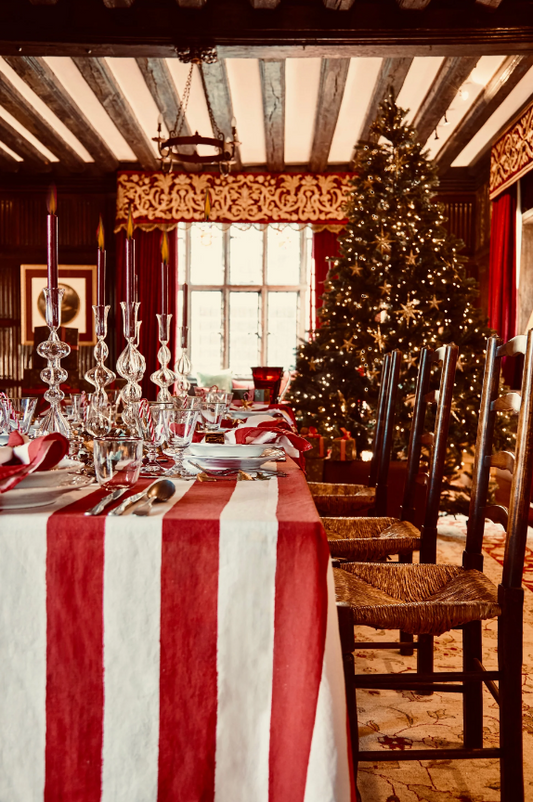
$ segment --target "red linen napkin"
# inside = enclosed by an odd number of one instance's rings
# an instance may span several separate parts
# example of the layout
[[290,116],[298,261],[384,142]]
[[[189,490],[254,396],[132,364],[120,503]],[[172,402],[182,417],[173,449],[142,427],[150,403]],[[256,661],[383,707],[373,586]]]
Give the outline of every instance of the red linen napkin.
[[236,429],[230,434],[235,434],[235,443],[242,444],[263,443],[266,445],[292,446],[295,451],[299,452],[299,456],[289,453],[302,469],[303,467],[303,457],[300,455],[311,448],[311,444],[302,437],[294,433],[288,423],[281,421],[274,424],[268,421],[264,421],[256,426],[243,426]]
[[[69,445],[67,440],[62,434],[52,433],[28,442],[27,447],[29,461],[26,465],[15,455],[9,462],[0,465],[0,494],[12,489],[24,478],[35,471],[42,471],[49,470],[56,466],[68,452]],[[8,446],[14,449],[25,444],[24,438],[17,432],[13,432],[8,439]]]

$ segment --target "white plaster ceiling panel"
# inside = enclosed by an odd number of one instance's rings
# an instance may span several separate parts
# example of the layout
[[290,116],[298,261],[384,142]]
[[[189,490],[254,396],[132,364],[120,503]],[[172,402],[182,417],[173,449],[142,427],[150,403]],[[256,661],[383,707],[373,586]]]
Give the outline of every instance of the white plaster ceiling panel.
[[44,60],[52,70],[66,91],[98,132],[118,161],[136,161],[136,157],[132,150],[82,76],[72,59],[68,57],[45,57]]
[[48,161],[53,162],[59,162],[58,158],[15,118],[7,110],[0,106],[0,116],[13,128],[27,140],[41,153],[45,156]]
[[15,88],[28,102],[33,108],[85,162],[89,163],[94,162],[93,158],[79,141],[76,137],[27,84],[18,75],[1,57],[0,60],[0,72],[12,83]]
[[157,145],[151,138],[157,136],[157,126],[159,114],[159,110],[148,88],[135,58],[109,58],[104,59],[110,68],[124,96],[130,105],[137,120],[150,142],[155,155],[158,155]]
[[261,165],[266,163],[266,153],[263,106],[262,97],[259,63],[258,59],[226,59],[226,66],[233,108],[233,112],[237,122],[237,133],[240,143],[240,152],[243,165]]
[[285,120],[285,163],[290,164],[306,164],[310,158],[312,144],[320,78],[321,58],[297,59],[288,58],[286,62],[286,97]]
[[451,165],[453,167],[469,166],[489,142],[493,142],[499,132],[532,96],[533,90],[533,66],[471,140]]
[[483,56],[479,61],[467,80],[459,88],[454,100],[446,112],[446,124],[442,118],[437,130],[439,139],[435,139],[434,133],[427,141],[427,145],[431,158],[435,157],[453,134],[457,127],[485,87],[490,81],[507,56]]
[[347,163],[351,160],[355,144],[359,138],[366,113],[383,60],[379,58],[351,58],[349,67],[344,94],[328,160],[331,163]]
[[444,59],[443,57],[418,57],[413,59],[405,80],[397,99],[397,102],[400,107],[408,111],[406,118],[408,122],[412,122],[417,112],[440,68]]
[[0,148],[4,151],[15,160],[18,162],[22,162],[24,160],[18,154],[13,151],[5,144],[1,141],[0,142]]

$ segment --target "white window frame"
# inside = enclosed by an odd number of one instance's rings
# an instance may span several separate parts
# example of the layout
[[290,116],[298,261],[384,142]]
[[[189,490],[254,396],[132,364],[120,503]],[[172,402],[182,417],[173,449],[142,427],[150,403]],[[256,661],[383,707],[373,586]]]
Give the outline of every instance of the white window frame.
[[[185,252],[185,272],[182,265],[178,264],[178,272],[180,288],[179,292],[180,296],[182,283],[187,281],[188,287],[189,352],[193,349],[191,319],[192,292],[217,291],[221,293],[221,311],[222,329],[220,333],[221,361],[223,370],[230,367],[229,340],[229,305],[231,292],[256,292],[260,297],[260,325],[258,335],[260,346],[258,350],[261,365],[267,365],[268,331],[268,292],[295,292],[297,296],[297,339],[304,339],[307,333],[306,328],[309,319],[308,306],[310,288],[309,284],[311,267],[311,238],[309,228],[300,227],[300,254],[299,285],[275,285],[267,284],[268,239],[267,234],[268,224],[257,226],[263,233],[262,284],[230,284],[230,225],[223,225],[223,246],[224,280],[222,284],[192,284],[191,279],[191,228],[195,223],[180,225],[177,235],[184,238]],[[238,378],[250,378],[247,376],[235,377]],[[178,304],[182,306],[181,296]],[[210,223],[214,226],[220,224]]]

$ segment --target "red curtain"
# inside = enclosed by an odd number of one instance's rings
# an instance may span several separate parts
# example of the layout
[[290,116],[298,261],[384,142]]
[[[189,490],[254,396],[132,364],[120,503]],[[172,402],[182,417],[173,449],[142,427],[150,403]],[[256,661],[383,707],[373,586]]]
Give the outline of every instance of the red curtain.
[[[138,299],[141,303],[138,317],[142,321],[139,350],[146,359],[146,370],[142,381],[143,397],[152,400],[156,398],[157,388],[150,380],[150,376],[158,367],[156,355],[159,347],[157,318],[156,314],[161,310],[161,278],[160,274],[161,254],[161,230],[157,229],[148,232],[137,229],[134,234],[136,253],[136,274],[138,278]],[[171,337],[169,345],[174,360],[176,356],[175,350],[177,279],[177,247],[176,230],[169,233],[169,247],[170,251],[169,266],[169,311],[172,315]],[[120,302],[124,297],[125,282],[124,273],[125,233],[122,229],[116,236],[116,255],[117,275],[116,288],[118,329],[117,335],[118,353],[124,348]]]
[[500,195],[492,204],[489,274],[489,294],[488,305],[489,325],[506,341],[515,335],[516,331],[516,220],[517,202],[515,185]]
[[[517,189],[516,184],[499,195],[492,205],[489,269],[489,290],[488,305],[489,325],[506,341],[516,335],[516,234]],[[502,373],[507,384],[514,386],[518,377],[515,376],[516,360],[505,359],[502,368]]]
[[[329,268],[327,260],[328,257],[336,258],[340,255],[338,233],[327,230],[323,230],[313,234],[313,256],[315,264],[314,285],[312,288],[312,296],[314,290],[315,306],[315,321],[310,320],[310,330],[320,327],[320,319],[318,315],[318,311],[323,303],[320,296],[325,292],[323,286]],[[311,316],[313,311],[311,306]]]

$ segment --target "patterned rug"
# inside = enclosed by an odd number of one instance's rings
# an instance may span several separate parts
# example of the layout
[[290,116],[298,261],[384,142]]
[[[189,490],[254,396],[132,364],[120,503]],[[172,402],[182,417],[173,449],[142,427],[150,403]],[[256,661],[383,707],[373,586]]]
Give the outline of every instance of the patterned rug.
[[[499,765],[497,760],[456,761],[438,760],[400,762],[393,759],[395,751],[428,747],[449,748],[460,746],[462,741],[462,699],[461,695],[436,693],[430,696],[421,696],[411,691],[370,691],[358,690],[357,697],[361,746],[365,749],[382,749],[391,751],[391,761],[360,764],[358,783],[363,802],[499,802]],[[523,708],[525,798],[533,802],[533,530],[530,529],[524,579],[526,591],[525,606]],[[395,651],[369,649],[355,653],[357,672],[398,672],[415,667],[415,657],[402,657]],[[464,546],[465,518],[443,518],[439,527],[438,562],[460,564]],[[435,639],[435,670],[455,670],[461,667],[461,632],[451,631]],[[500,581],[504,542],[503,528],[488,523],[485,538],[485,572],[496,585]],[[498,707],[485,689],[484,696],[484,723],[485,745],[498,746]],[[484,663],[487,669],[496,668],[497,627],[495,621],[488,621],[483,627]],[[356,640],[390,640],[392,633],[357,627]]]

